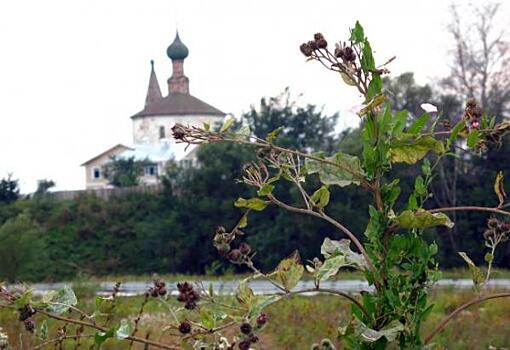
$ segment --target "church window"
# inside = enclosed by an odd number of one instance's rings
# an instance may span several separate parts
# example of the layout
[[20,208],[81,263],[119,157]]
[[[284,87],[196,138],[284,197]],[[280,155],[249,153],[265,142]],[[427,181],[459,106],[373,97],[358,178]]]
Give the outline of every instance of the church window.
[[153,164],[145,166],[144,170],[144,174],[147,176],[157,176],[158,174],[158,167],[156,164]]
[[161,139],[165,138],[165,128],[164,126],[160,126],[159,129],[159,138]]
[[101,177],[101,172],[100,168],[96,168],[98,167],[94,168],[93,169],[93,174],[92,174],[94,179],[100,179]]

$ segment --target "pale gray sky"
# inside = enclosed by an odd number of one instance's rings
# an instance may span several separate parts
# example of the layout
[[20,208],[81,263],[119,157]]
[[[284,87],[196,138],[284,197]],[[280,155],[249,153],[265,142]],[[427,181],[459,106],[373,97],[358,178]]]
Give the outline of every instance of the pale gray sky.
[[310,39],[315,32],[322,32],[330,42],[348,38],[348,29],[359,19],[376,52],[376,59],[379,63],[394,55],[398,56],[390,68],[393,74],[414,70],[420,83],[431,82],[448,72],[448,50],[451,40],[444,28],[449,19],[448,7],[450,2],[442,0],[333,1],[197,0],[137,0],[17,0],[0,2],[0,114],[0,178],[11,172],[20,180],[23,193],[34,190],[37,179],[48,178],[56,181],[58,189],[79,189],[84,187],[84,171],[79,164],[118,142],[130,142],[132,133],[130,116],[142,109],[149,76],[150,62],[153,58],[162,90],[166,95],[166,80],[171,74],[171,62],[166,56],[166,49],[173,39],[178,25],[181,38],[191,51],[185,62],[185,73],[190,79],[191,93],[220,109],[238,115],[260,100],[261,96],[274,96],[288,86],[294,94],[303,93],[302,101],[323,106],[327,112],[341,111],[340,128],[357,123],[356,116],[349,116],[344,112],[361,101],[354,90],[343,85],[338,77],[326,71],[316,63],[306,63],[298,48],[301,43]]

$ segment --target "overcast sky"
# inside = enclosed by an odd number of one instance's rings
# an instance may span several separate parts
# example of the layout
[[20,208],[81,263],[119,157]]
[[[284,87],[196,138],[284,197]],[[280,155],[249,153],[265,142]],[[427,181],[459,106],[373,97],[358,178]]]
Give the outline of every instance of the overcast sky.
[[412,70],[420,83],[431,83],[448,72],[448,49],[452,42],[445,29],[449,19],[449,2],[444,0],[408,1],[376,1],[366,0],[344,1],[296,1],[232,0],[228,1],[112,0],[17,0],[0,2],[0,153],[0,178],[12,171],[25,193],[34,190],[38,179],[47,178],[56,181],[58,190],[84,188],[84,170],[80,164],[119,142],[131,143],[132,131],[130,116],[143,108],[150,68],[150,60],[154,58],[156,71],[163,93],[167,92],[166,80],[171,74],[171,64],[166,55],[166,49],[173,39],[177,28],[190,53],[185,62],[185,73],[190,79],[190,93],[224,111],[239,115],[263,96],[274,96],[288,86],[295,95],[302,93],[301,102],[322,105],[328,113],[341,112],[340,127],[354,126],[358,120],[346,112],[361,101],[354,90],[344,86],[338,76],[328,72],[316,63],[306,63],[298,48],[301,43],[310,39],[315,32],[321,31],[330,42],[348,38],[348,29],[359,19],[376,52],[376,60],[380,63],[394,55],[398,57],[390,66],[393,75]]

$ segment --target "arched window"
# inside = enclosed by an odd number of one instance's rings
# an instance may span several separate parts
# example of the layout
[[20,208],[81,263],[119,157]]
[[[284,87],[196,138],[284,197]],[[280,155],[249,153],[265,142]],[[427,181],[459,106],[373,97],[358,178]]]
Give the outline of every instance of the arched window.
[[159,138],[161,139],[165,138],[165,128],[164,126],[160,126],[159,129]]

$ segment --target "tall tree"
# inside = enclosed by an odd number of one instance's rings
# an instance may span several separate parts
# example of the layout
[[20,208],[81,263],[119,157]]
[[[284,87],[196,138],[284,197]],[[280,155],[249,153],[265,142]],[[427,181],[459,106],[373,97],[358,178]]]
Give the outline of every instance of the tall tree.
[[331,116],[325,116],[321,110],[314,105],[308,104],[303,106],[293,99],[291,95],[290,91],[287,87],[280,95],[273,97],[265,97],[261,99],[258,107],[252,106],[249,112],[244,114],[243,118],[248,124],[252,132],[258,137],[265,138],[267,134],[276,129],[282,127],[281,132],[276,142],[284,146],[293,148],[314,150],[321,149],[331,150],[335,140],[335,125],[338,117],[337,113]]
[[17,200],[19,198],[19,194],[20,190],[19,189],[18,180],[12,179],[12,174],[8,174],[8,176],[0,181],[0,202],[6,203],[10,203]]
[[507,18],[501,18],[501,3],[490,2],[479,6],[470,5],[470,11],[461,15],[458,6],[452,5],[451,9],[452,19],[448,29],[454,40],[452,62],[450,75],[443,82],[443,86],[446,90],[467,98],[475,98],[480,102],[482,107],[499,119],[510,116],[508,110],[510,102],[510,43],[506,34],[499,24],[508,22]]

